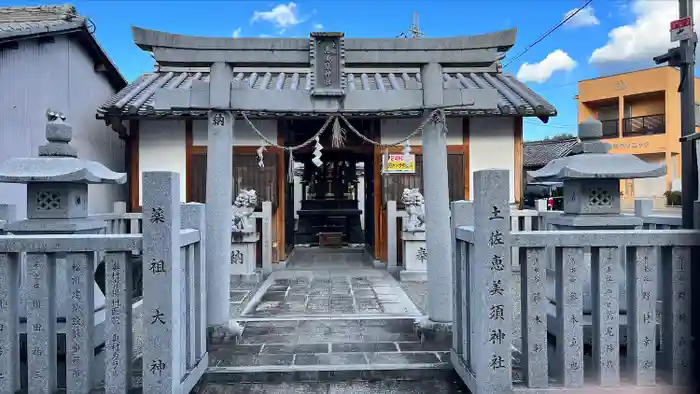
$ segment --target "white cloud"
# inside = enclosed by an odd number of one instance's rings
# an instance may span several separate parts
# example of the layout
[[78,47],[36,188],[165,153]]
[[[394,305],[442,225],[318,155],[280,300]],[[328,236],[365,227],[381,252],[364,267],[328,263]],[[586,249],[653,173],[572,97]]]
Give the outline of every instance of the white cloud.
[[233,38],[237,38],[240,37],[240,36],[242,29],[243,28],[239,27],[235,29],[233,33]]
[[290,2],[287,4],[280,4],[276,6],[269,11],[255,11],[250,23],[262,20],[270,22],[279,28],[285,28],[297,25],[303,21],[298,17],[297,6],[294,2]]
[[[631,5],[630,10],[635,16],[635,21],[631,24],[620,26],[613,29],[608,33],[608,42],[603,46],[594,50],[589,59],[589,64],[600,64],[622,62],[629,62],[650,61],[653,57],[664,53],[674,45],[670,42],[669,27],[670,22],[678,18],[678,1],[661,1],[635,0]],[[694,1],[694,20],[700,16],[700,1]]]
[[323,29],[323,25],[319,23],[315,23],[313,26],[314,30],[317,31],[322,31]]
[[517,74],[517,78],[523,82],[528,82],[545,83],[556,71],[571,71],[577,66],[576,62],[565,52],[559,49],[557,49],[546,56],[542,61],[533,64],[525,63],[522,64]]
[[[593,7],[588,7],[581,10],[572,17],[566,22],[566,26],[572,28],[599,25],[600,23],[599,19],[595,16]],[[577,9],[572,9],[565,14],[563,19],[570,17]]]

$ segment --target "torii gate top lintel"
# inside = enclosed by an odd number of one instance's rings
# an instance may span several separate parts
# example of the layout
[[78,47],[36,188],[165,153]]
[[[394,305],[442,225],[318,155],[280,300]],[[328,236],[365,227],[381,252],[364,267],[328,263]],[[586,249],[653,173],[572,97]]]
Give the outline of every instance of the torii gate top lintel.
[[423,38],[415,40],[409,40],[393,38],[345,38],[343,33],[312,32],[309,38],[233,38],[201,37],[175,34],[136,27],[132,27],[134,43],[142,49],[153,53],[156,61],[161,64],[209,65],[216,62],[225,62],[243,66],[290,66],[308,64],[309,54],[313,49],[314,41],[338,36],[343,42],[346,66],[386,65],[411,65],[416,66],[429,63],[439,63],[444,67],[474,65],[478,64],[484,67],[500,60],[515,43],[517,28],[478,35],[443,38]]

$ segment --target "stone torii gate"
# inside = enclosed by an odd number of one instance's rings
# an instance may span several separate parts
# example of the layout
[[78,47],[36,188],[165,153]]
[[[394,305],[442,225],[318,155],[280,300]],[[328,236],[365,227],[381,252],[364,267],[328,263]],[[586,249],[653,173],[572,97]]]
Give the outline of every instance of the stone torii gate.
[[[155,92],[154,109],[208,111],[208,142],[206,195],[208,318],[210,327],[227,327],[229,320],[229,277],[220,273],[226,272],[231,249],[232,155],[236,113],[244,112],[253,116],[269,116],[273,114],[293,114],[317,116],[346,115],[374,113],[379,116],[397,111],[414,111],[418,115],[428,116],[434,109],[463,108],[488,113],[498,108],[501,100],[497,90],[483,85],[476,89],[465,89],[455,77],[448,81],[443,80],[443,68],[478,64],[480,71],[499,72],[498,60],[503,56],[502,49],[514,46],[516,29],[477,36],[413,40],[395,39],[345,39],[343,33],[311,33],[310,39],[241,39],[182,36],[134,27],[134,42],[143,49],[151,51],[159,65],[172,65],[210,68],[209,80],[194,80],[188,90],[158,87]],[[448,184],[446,125],[439,121],[429,121],[422,134],[422,153],[431,159],[423,161],[428,263],[429,299],[428,313],[431,321],[439,325],[449,325],[452,321],[452,254]],[[404,75],[405,89],[347,90],[347,66],[365,67],[369,64],[378,67],[411,67],[420,69],[420,78],[417,83]],[[276,89],[253,89],[251,84],[234,78],[234,67],[299,67],[308,64],[309,69],[305,89],[283,89],[278,85]],[[269,72],[262,81],[266,85],[271,82]],[[296,74],[291,83],[300,84]]]

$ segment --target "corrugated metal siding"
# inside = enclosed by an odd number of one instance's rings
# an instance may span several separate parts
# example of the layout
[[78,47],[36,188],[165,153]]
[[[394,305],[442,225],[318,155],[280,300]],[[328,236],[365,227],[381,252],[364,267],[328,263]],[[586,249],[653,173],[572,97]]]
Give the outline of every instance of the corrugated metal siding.
[[[75,131],[73,144],[85,159],[96,159],[116,171],[124,171],[124,149],[116,134],[94,117],[95,108],[114,93],[105,77],[95,74],[92,61],[80,46],[65,37],[56,37],[55,43],[39,44],[35,41],[20,41],[18,50],[0,50],[0,164],[13,157],[36,156],[38,147],[46,142],[45,137],[46,109],[51,108],[64,112]],[[125,200],[124,186],[91,186],[90,212],[101,212],[110,211],[114,200]],[[26,215],[26,188],[22,185],[0,184],[0,202],[16,204],[20,215]]]

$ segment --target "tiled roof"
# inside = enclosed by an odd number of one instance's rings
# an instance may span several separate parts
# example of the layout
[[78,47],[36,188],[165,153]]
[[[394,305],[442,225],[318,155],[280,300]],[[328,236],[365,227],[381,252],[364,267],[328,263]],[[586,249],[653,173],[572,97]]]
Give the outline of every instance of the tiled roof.
[[6,7],[0,8],[0,41],[5,41],[14,40],[26,36],[62,32],[68,30],[78,30],[86,26],[86,19],[78,15],[74,7],[66,5],[61,6],[37,6],[15,7]]
[[[195,72],[160,71],[143,74],[135,81],[113,96],[98,109],[98,117],[113,116],[166,116],[181,115],[204,116],[206,111],[198,110],[180,111],[158,110],[153,109],[155,91],[160,88],[179,89],[190,89],[193,80],[208,81],[209,75],[207,71]],[[477,89],[494,88],[498,90],[502,101],[498,109],[482,114],[488,115],[532,116],[545,117],[555,116],[557,112],[554,107],[510,74],[494,73],[468,73],[444,73],[445,88]],[[307,69],[300,69],[295,72],[270,72],[262,69],[258,72],[234,72],[234,80],[249,85],[252,89],[283,90],[310,90],[310,82]],[[346,73],[348,90],[403,90],[408,86],[414,88],[420,85],[420,73],[387,73],[378,68],[376,72],[353,73],[349,68]],[[475,115],[467,110],[451,113],[454,114]]]
[[523,155],[523,164],[525,168],[542,167],[552,160],[567,156],[578,141],[578,138],[569,138],[571,139],[555,140],[550,140],[526,142],[524,144]]
[[71,34],[86,50],[97,64],[105,66],[105,74],[109,81],[116,90],[122,89],[127,83],[89,30],[91,23],[88,18],[79,15],[73,5],[43,5],[36,6],[0,7],[0,44],[15,42],[19,40],[35,38],[60,34]]

